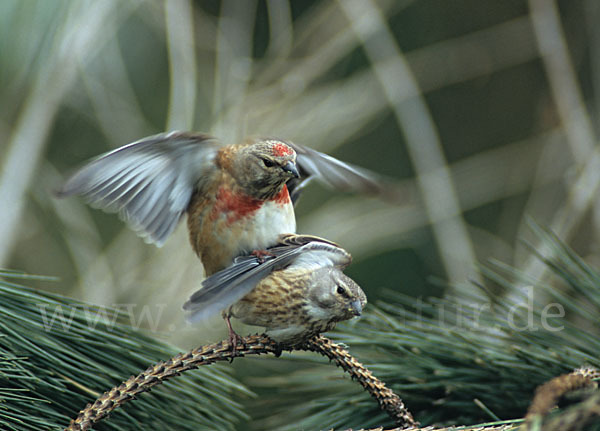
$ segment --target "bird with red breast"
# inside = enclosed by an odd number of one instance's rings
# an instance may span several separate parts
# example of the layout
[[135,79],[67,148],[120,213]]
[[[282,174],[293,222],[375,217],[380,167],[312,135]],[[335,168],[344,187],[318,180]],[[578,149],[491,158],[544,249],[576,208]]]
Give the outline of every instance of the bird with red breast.
[[117,149],[89,162],[71,176],[58,192],[59,196],[81,195],[93,206],[119,214],[135,231],[149,242],[161,247],[186,212],[190,243],[203,264],[207,276],[229,266],[235,257],[253,252],[259,253],[276,243],[280,234],[296,232],[294,205],[303,187],[312,177],[337,190],[354,191],[396,200],[392,187],[378,175],[341,161],[315,150],[276,138],[250,138],[238,144],[226,145],[210,135],[188,132],[171,132],[148,137]]

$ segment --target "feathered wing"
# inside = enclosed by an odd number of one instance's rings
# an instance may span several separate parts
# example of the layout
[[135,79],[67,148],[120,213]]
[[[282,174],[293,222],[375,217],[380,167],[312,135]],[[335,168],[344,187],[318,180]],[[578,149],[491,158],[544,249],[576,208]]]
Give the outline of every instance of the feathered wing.
[[116,212],[141,236],[160,247],[177,225],[188,205],[199,178],[214,169],[212,161],[221,143],[215,138],[201,134],[170,132],[147,137],[106,154],[88,163],[67,180],[58,192],[59,196],[81,195],[93,206],[109,212]]
[[285,142],[297,152],[297,163],[300,173],[300,178],[291,180],[287,183],[292,201],[296,202],[303,187],[314,178],[332,189],[349,192],[357,192],[382,198],[386,200],[399,203],[403,199],[390,180],[383,177],[371,171],[341,161],[328,155],[309,148],[288,142]]
[[228,308],[244,297],[262,280],[275,271],[293,265],[337,266],[343,269],[350,264],[351,258],[349,253],[332,242],[315,236],[305,235],[286,234],[281,236],[277,244],[268,249],[269,255],[264,257],[248,256],[237,257],[231,266],[210,276],[203,281],[202,288],[193,294],[183,307],[186,311],[190,312],[189,321],[201,321]]

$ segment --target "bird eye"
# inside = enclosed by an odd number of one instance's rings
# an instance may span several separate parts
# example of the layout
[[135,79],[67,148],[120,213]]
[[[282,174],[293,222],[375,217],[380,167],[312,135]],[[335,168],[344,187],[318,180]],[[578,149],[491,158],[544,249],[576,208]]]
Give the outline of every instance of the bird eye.
[[265,158],[266,159],[262,159],[262,161],[265,167],[267,167],[267,168],[275,166],[275,164],[274,162],[270,160]]
[[345,295],[346,294],[346,290],[341,286],[338,285],[337,288],[337,293],[341,295]]

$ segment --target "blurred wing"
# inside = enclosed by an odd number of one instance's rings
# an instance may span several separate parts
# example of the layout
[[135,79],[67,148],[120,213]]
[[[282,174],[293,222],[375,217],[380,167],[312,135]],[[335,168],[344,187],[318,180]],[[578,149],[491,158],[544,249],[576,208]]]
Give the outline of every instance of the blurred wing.
[[313,177],[330,188],[346,192],[357,192],[382,198],[394,202],[402,201],[400,194],[391,181],[371,171],[341,161],[318,151],[292,143],[286,142],[297,152],[297,164],[301,175],[300,179],[293,179],[288,182],[288,187],[293,203],[297,201],[301,190]]
[[212,161],[220,145],[218,140],[207,135],[176,132],[171,132],[148,137],[110,152],[90,162],[70,177],[58,192],[59,196],[81,195],[93,206],[109,212],[116,212],[141,236],[160,247],[176,226],[187,207],[199,178],[213,170]]
[[182,308],[192,314],[188,317],[190,321],[201,321],[231,306],[251,292],[258,283],[275,271],[293,265],[312,265],[320,267],[329,265],[333,266],[344,267],[348,265],[351,259],[349,254],[334,243],[314,236],[289,234],[281,236],[278,244],[268,249],[270,255],[260,258],[253,256],[245,256],[236,258],[231,266],[210,276],[203,281],[201,289],[194,293]]
[[210,276],[203,281],[202,288],[193,294],[187,302],[183,305],[183,309],[191,313],[187,319],[193,322],[202,321],[230,307],[250,292],[258,283],[269,275],[275,270],[284,267],[294,258],[294,253],[286,253],[278,256],[268,256],[262,259],[254,256],[247,256],[236,258],[231,266]]

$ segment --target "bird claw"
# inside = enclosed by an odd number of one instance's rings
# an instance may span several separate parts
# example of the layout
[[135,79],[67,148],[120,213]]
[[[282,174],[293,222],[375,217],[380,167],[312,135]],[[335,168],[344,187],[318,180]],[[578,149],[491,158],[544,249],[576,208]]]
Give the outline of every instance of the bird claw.
[[230,363],[232,363],[234,358],[237,356],[237,346],[239,342],[245,350],[246,345],[243,340],[243,337],[240,337],[233,329],[230,320],[230,316],[224,316],[228,329],[229,333],[228,337],[228,341],[231,348],[231,358]]
[[251,252],[251,255],[257,257],[259,261],[260,265],[266,261],[266,257],[275,257],[275,255],[267,250],[255,250]]
[[238,334],[232,331],[231,331],[228,338],[229,344],[231,347],[231,351],[232,357],[231,355],[230,363],[232,363],[237,353],[237,345],[240,338]]

